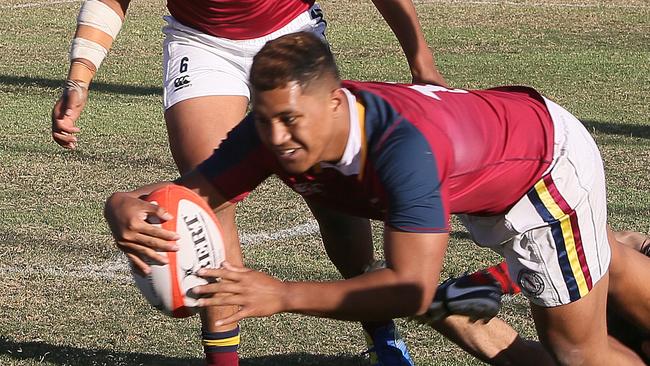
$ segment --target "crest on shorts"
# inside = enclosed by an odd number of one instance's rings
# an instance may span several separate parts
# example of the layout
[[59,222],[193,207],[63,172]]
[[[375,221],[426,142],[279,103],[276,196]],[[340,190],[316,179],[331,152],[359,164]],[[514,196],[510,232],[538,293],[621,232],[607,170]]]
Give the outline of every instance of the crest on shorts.
[[529,295],[534,296],[538,296],[543,292],[545,287],[544,282],[542,278],[538,273],[528,270],[521,270],[518,275],[517,281],[522,291]]

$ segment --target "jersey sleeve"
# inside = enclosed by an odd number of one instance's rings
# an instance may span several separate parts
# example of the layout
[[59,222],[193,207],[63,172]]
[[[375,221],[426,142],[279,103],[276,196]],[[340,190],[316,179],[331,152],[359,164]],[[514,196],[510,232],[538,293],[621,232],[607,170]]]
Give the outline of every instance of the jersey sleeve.
[[228,134],[211,156],[199,165],[197,169],[213,186],[224,198],[231,202],[237,202],[242,200],[256,187],[272,174],[268,162],[271,157],[260,141],[255,128],[252,112],[238,125],[232,130]]
[[386,225],[402,231],[429,233],[445,233],[449,231],[449,210],[447,190],[440,177],[436,159],[428,142],[420,132],[406,121],[402,120],[389,136],[376,146],[373,152],[375,169],[387,196],[388,201]]

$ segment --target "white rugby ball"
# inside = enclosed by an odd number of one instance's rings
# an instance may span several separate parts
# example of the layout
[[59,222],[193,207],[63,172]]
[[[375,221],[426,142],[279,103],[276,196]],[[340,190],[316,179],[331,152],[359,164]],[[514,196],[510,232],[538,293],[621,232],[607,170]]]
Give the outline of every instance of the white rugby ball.
[[204,279],[194,275],[200,268],[218,268],[225,259],[223,238],[218,221],[210,207],[199,195],[184,187],[172,184],[161,188],[148,195],[145,199],[166,209],[175,218],[162,223],[156,218],[150,218],[148,222],[158,225],[164,229],[177,232],[180,237],[176,242],[179,250],[175,252],[160,252],[160,254],[167,257],[169,263],[164,265],[149,263],[152,272],[146,277],[132,271],[137,286],[149,303],[166,314],[178,318],[184,318],[194,314],[199,310],[196,306],[197,298],[187,292],[194,287],[209,283]]

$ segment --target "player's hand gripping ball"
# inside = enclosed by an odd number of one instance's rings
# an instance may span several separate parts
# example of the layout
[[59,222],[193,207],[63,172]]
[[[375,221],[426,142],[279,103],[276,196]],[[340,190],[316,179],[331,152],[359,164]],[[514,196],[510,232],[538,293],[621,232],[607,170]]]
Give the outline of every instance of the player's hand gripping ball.
[[145,200],[165,208],[175,218],[161,223],[156,217],[149,217],[148,222],[158,225],[167,230],[177,232],[180,238],[176,243],[179,249],[175,252],[162,252],[168,259],[168,264],[149,263],[151,267],[151,272],[146,278],[132,270],[136,285],[149,303],[166,314],[178,318],[188,317],[194,314],[199,310],[196,306],[197,298],[188,291],[197,285],[208,284],[206,280],[195,275],[200,268],[218,268],[225,259],[223,239],[219,224],[213,212],[209,206],[199,195],[184,187],[176,185],[168,185],[151,193]]

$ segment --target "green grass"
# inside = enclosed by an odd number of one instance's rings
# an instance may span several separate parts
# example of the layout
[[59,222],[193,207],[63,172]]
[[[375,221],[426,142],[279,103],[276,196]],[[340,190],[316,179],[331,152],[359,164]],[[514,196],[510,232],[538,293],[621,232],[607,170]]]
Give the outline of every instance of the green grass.
[[[102,203],[109,193],[177,175],[167,147],[161,100],[161,50],[164,1],[133,1],[125,27],[93,85],[90,101],[79,124],[82,129],[78,151],[63,151],[49,139],[49,115],[67,69],[67,49],[74,27],[78,2],[25,8],[10,7],[27,1],[0,0],[5,17],[0,26],[0,203],[0,357],[1,365],[201,365],[197,319],[175,320],[150,309],[133,286],[122,255],[115,249],[101,214]],[[568,1],[552,0],[541,6],[530,0],[498,5],[439,1],[416,1],[427,39],[435,49],[439,66],[451,86],[472,88],[514,83],[534,86],[582,119],[599,142],[607,170],[610,220],[615,227],[650,231],[650,110],[647,99],[650,94],[650,9],[646,0],[581,1],[584,6],[564,6]],[[252,319],[242,322],[242,365],[361,365],[364,342],[358,324],[281,314],[267,319]],[[397,42],[369,1],[322,0],[330,25],[328,36],[346,79],[409,81],[410,76]],[[247,264],[286,279],[331,279],[339,277],[325,256],[318,235],[309,235],[247,243],[244,248]],[[242,234],[270,233],[312,222],[301,199],[272,179],[238,208],[238,222]],[[398,321],[418,365],[473,365],[479,363],[428,328]],[[474,246],[461,234],[453,236],[443,276],[495,263],[497,256]],[[535,334],[524,298],[515,297],[507,302],[502,316],[526,336]]]

